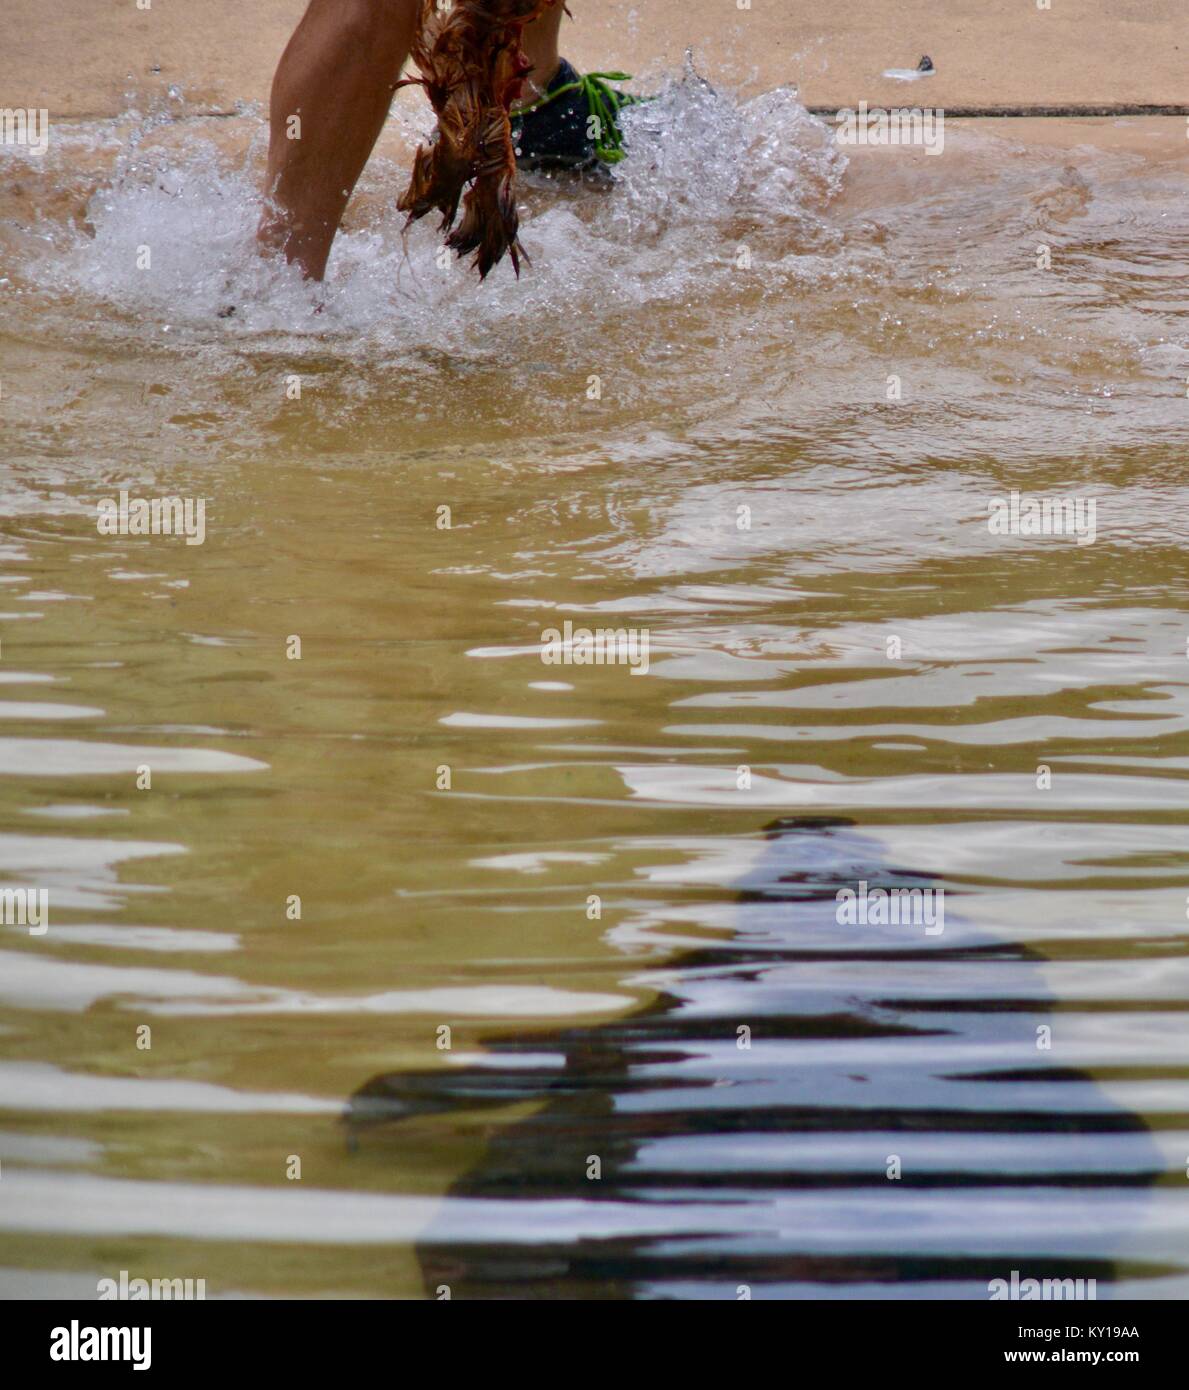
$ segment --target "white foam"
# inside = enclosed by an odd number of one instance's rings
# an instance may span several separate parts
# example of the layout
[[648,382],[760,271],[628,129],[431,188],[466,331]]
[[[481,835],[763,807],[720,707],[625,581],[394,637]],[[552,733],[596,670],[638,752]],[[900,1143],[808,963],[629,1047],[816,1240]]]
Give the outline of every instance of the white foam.
[[[286,349],[380,352],[434,351],[481,356],[505,349],[507,326],[566,318],[607,319],[627,307],[681,302],[689,296],[704,296],[736,273],[737,240],[764,241],[781,254],[756,258],[777,275],[790,247],[820,239],[819,212],[839,186],[845,162],[825,125],[808,114],[791,91],[776,91],[741,104],[688,74],[653,101],[623,113],[630,151],[609,189],[530,177],[522,180],[522,238],[532,263],[518,285],[507,262],[482,285],[467,264],[438,265],[441,236],[428,218],[404,235],[394,204],[408,170],[379,162],[366,178],[391,181],[392,215],[337,239],[325,286],[306,284],[294,269],[256,255],[254,236],[260,212],[258,132],[251,157],[231,166],[204,134],[149,150],[137,139],[87,209],[93,233],[72,232],[68,245],[38,250],[22,270],[41,286],[85,295],[113,307],[135,335],[190,336],[241,347],[283,333]],[[138,265],[146,245],[151,251],[150,269]]]

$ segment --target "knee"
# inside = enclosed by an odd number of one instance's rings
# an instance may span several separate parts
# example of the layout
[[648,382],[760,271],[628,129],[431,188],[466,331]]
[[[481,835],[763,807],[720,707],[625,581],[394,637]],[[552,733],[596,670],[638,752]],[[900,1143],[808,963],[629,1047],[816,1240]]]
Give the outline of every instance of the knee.
[[320,11],[319,18],[323,23],[331,24],[343,35],[368,45],[385,44],[399,44],[407,47],[412,38],[422,0],[312,0],[310,11]]
[[392,25],[401,25],[414,21],[422,7],[421,0],[349,0],[353,6],[367,11],[371,23],[385,27]]

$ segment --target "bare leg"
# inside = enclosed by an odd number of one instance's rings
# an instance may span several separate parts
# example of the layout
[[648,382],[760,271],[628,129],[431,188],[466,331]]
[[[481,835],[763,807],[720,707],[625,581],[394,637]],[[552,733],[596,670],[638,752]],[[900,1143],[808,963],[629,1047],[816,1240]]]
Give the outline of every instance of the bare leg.
[[544,92],[560,66],[559,43],[559,33],[565,10],[564,4],[558,4],[545,12],[537,22],[527,27],[523,36],[522,46],[526,56],[534,66],[525,83],[523,100],[527,104],[538,99]]
[[[321,279],[347,202],[379,136],[414,35],[419,7],[418,0],[312,0],[283,55],[272,86],[267,191],[274,204],[263,213],[257,239],[264,250],[281,251],[310,278]],[[534,65],[533,80],[545,87],[559,66],[557,44],[562,8],[559,4],[524,32],[524,49]]]
[[321,280],[347,201],[381,131],[412,39],[417,15],[417,0],[312,0],[284,53],[272,85],[267,193],[275,200],[276,208],[266,210],[257,237],[264,248],[283,251],[289,261],[298,263],[306,275]]

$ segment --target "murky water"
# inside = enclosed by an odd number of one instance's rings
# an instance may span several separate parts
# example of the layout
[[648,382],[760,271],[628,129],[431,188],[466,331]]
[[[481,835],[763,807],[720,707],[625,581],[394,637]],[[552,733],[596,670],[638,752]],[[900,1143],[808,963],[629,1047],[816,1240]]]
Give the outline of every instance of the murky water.
[[[93,1293],[101,1277],[206,1278],[209,1293],[549,1296],[985,1296],[994,1276],[1098,1278],[1099,1291],[1182,1297],[1189,1286],[1187,963],[1189,687],[1185,153],[1162,123],[949,129],[943,158],[900,149],[839,154],[827,129],[780,92],[744,104],[687,82],[635,116],[633,152],[614,187],[527,186],[525,239],[534,269],[477,287],[421,226],[403,244],[392,213],[403,145],[425,118],[401,113],[321,291],[251,255],[261,122],[194,122],[180,109],[67,132],[40,166],[11,154],[0,167],[0,504],[0,866],[6,887],[47,890],[49,931],[0,930],[0,1291]],[[120,492],[206,499],[206,540],[97,534],[96,504]],[[988,502],[1012,492],[1096,501],[1093,537],[990,534]],[[543,664],[542,633],[566,623],[647,633],[649,667]],[[839,890],[944,889],[944,929],[839,921]]]

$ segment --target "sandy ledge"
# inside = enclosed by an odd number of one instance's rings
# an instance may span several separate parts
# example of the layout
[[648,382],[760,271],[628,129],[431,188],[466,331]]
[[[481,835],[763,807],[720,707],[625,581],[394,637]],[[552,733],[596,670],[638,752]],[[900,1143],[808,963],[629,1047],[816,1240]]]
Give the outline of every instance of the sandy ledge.
[[[693,47],[700,70],[713,79],[753,90],[794,83],[808,106],[824,110],[853,105],[861,99],[880,104],[927,104],[965,115],[1027,110],[1037,114],[1111,114],[1125,109],[1167,114],[1186,110],[1189,21],[1184,0],[1149,0],[1124,7],[1109,0],[1051,0],[1051,9],[1038,9],[1038,0],[861,0],[842,6],[804,0],[750,0],[750,9],[739,10],[740,0],[570,0],[576,19],[567,28],[564,49],[582,68],[623,68],[646,78],[679,66],[686,47]],[[0,107],[45,107],[53,118],[107,117],[163,99],[171,84],[181,88],[191,112],[234,111],[240,103],[265,102],[276,61],[304,8],[304,0],[147,0],[149,10],[122,0],[5,0],[4,39],[0,49]],[[928,79],[907,82],[885,79],[885,69],[912,69],[926,53],[937,69]]]

